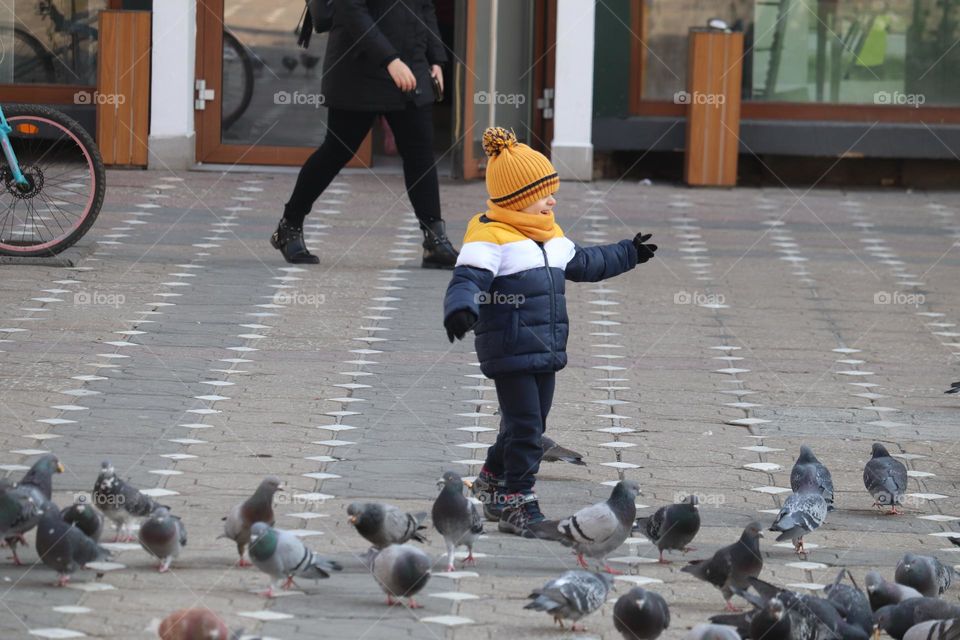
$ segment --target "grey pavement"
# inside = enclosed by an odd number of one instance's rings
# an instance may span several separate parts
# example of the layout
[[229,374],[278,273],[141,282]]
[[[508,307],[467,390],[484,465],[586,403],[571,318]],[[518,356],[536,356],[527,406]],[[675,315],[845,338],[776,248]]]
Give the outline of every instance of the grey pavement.
[[[446,468],[473,476],[499,425],[492,383],[481,378],[470,340],[450,346],[441,327],[441,302],[450,273],[419,269],[419,235],[399,178],[354,171],[338,178],[307,220],[308,243],[322,257],[320,266],[292,268],[266,242],[294,179],[289,174],[110,172],[107,202],[75,266],[4,265],[0,327],[3,470],[16,479],[41,451],[56,452],[68,470],[55,478],[55,500],[62,506],[92,488],[101,460],[108,458],[130,482],[161,497],[188,525],[190,542],[169,574],[158,574],[146,553],[132,546],[115,548],[116,567],[98,581],[90,570],[77,573],[73,588],[57,588],[31,547],[22,553],[27,568],[0,562],[0,638],[148,638],[151,626],[177,607],[209,606],[234,627],[271,638],[564,638],[547,615],[522,610],[529,591],[576,564],[569,550],[557,544],[503,536],[492,525],[478,546],[478,566],[450,577],[442,573],[442,540],[435,532],[426,548],[438,561],[418,610],[385,607],[383,594],[358,559],[366,546],[343,517],[346,504],[357,499],[388,501],[411,510],[429,510],[437,479]],[[574,241],[594,245],[652,231],[660,249],[656,260],[610,282],[569,284],[570,364],[561,374],[548,429],[556,440],[583,453],[588,465],[544,464],[537,488],[547,515],[560,516],[604,497],[621,476],[640,481],[642,514],[694,491],[701,496],[704,525],[693,552],[658,566],[652,545],[635,538],[612,556],[625,572],[612,599],[636,582],[660,591],[672,606],[673,624],[663,637],[676,638],[723,607],[719,593],[679,571],[685,559],[704,557],[734,539],[751,518],[769,525],[789,486],[789,471],[800,444],[810,444],[835,475],[838,508],[808,540],[809,563],[799,563],[791,549],[764,539],[764,579],[816,589],[847,565],[858,579],[871,567],[888,575],[905,550],[924,551],[952,563],[957,549],[942,538],[960,517],[956,439],[960,400],[941,392],[960,376],[957,281],[960,194],[781,189],[696,190],[622,182],[563,183],[557,218]],[[278,501],[278,526],[298,530],[308,544],[344,563],[343,573],[273,601],[259,596],[268,579],[252,569],[238,569],[233,543],[218,539],[222,516],[267,474],[281,475],[289,485]],[[883,441],[911,468],[911,495],[900,517],[879,515],[860,478],[873,441]],[[445,182],[441,193],[451,236],[459,242],[468,218],[483,207],[484,185]],[[586,619],[584,638],[616,638],[609,605]]]

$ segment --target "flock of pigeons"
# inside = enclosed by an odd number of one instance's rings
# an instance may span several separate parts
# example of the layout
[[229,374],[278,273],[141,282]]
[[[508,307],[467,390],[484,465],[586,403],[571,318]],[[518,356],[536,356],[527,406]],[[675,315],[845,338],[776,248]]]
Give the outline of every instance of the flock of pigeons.
[[[755,521],[746,527],[739,539],[704,560],[694,560],[680,570],[719,588],[729,611],[691,629],[690,640],[826,640],[863,640],[882,630],[897,640],[960,640],[960,607],[940,599],[953,580],[955,571],[932,557],[907,553],[896,567],[895,582],[888,582],[876,572],[866,573],[864,593],[845,568],[825,590],[824,597],[796,593],[759,580],[764,560],[760,549],[763,527]],[[21,564],[15,547],[26,542],[24,535],[36,526],[36,549],[41,562],[58,573],[56,585],[64,586],[76,570],[110,558],[110,551],[99,544],[106,519],[116,528],[115,540],[131,541],[130,522],[140,520],[136,540],[158,563],[158,571],[167,572],[188,539],[181,519],[116,475],[111,463],[104,462],[92,492],[61,511],[51,500],[53,474],[64,471],[56,455],[41,456],[19,483],[0,482],[0,536],[13,552],[14,562]],[[637,518],[635,501],[641,490],[635,481],[623,480],[614,487],[609,498],[556,522],[556,533],[549,538],[574,549],[581,569],[566,572],[530,593],[526,609],[547,612],[562,628],[568,619],[575,631],[579,620],[599,609],[607,599],[617,572],[606,563],[606,557],[636,531],[656,545],[662,564],[664,551],[688,551],[701,525],[697,496],[660,508],[651,517]],[[274,527],[274,495],[285,488],[279,477],[267,476],[253,493],[225,516],[222,536],[235,542],[241,566],[253,565],[271,578],[265,596],[295,586],[294,578],[319,580],[343,569],[341,565],[308,549],[296,534]],[[352,503],[347,510],[349,522],[372,546],[361,558],[393,606],[405,597],[409,608],[419,608],[414,598],[428,582],[434,561],[412,542],[425,542],[427,513],[408,513],[384,503]],[[820,527],[835,504],[831,473],[805,444],[790,474],[791,492],[769,530],[779,533],[778,541],[791,540],[798,555],[806,556],[802,539]],[[472,485],[453,472],[445,472],[429,519],[446,544],[446,569],[453,572],[456,549],[466,547],[465,565],[475,564],[473,548],[485,528],[482,514],[464,494]],[[614,625],[626,640],[655,640],[670,623],[669,605],[659,594],[636,586],[618,598],[614,607]],[[907,469],[876,442],[862,478],[877,507],[896,513],[907,489]],[[161,638],[183,640],[195,637],[220,638],[221,623],[199,610],[179,610],[161,624]],[[743,613],[731,605],[734,594],[749,602],[751,609]],[[580,464],[577,453],[565,450],[557,458]],[[190,635],[186,629],[207,629],[212,635]],[[960,547],[960,536],[949,540]]]

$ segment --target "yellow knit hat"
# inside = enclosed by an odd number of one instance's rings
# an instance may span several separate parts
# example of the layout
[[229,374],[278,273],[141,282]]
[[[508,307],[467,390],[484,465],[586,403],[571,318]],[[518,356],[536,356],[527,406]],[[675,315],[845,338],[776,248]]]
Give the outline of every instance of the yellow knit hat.
[[490,127],[483,132],[482,147],[489,158],[486,169],[486,184],[490,198],[494,204],[504,208],[518,211],[557,191],[559,184],[558,174],[552,164],[544,155],[517,141],[515,134],[500,127]]

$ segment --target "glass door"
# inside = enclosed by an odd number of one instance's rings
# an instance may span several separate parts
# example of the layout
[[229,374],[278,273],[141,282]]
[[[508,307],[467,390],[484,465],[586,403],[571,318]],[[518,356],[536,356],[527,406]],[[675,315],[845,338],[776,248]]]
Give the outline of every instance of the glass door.
[[[326,133],[327,110],[319,88],[327,35],[314,33],[309,49],[299,48],[294,30],[302,14],[304,3],[269,0],[209,0],[198,4],[197,100],[197,158],[199,162],[289,165],[300,165],[323,140]],[[369,136],[350,165],[370,166],[370,141]]]
[[520,141],[542,151],[549,149],[550,100],[551,92],[548,82],[552,77],[552,35],[550,27],[555,10],[555,0],[466,0],[463,59],[458,65],[457,78],[463,89],[462,148],[463,178],[481,177],[486,158],[480,144],[484,129],[489,126],[501,126],[514,131]]

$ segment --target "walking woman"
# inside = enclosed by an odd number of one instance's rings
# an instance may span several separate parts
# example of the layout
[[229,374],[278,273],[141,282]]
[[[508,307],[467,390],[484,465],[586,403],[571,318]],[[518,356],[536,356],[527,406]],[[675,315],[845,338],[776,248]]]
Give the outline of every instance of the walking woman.
[[289,263],[318,264],[320,258],[310,253],[304,243],[302,226],[315,201],[354,154],[366,136],[377,116],[382,114],[392,130],[402,159],[406,189],[424,235],[422,266],[426,268],[453,268],[458,254],[447,238],[440,208],[438,177],[433,156],[432,105],[434,101],[433,78],[443,86],[442,65],[448,60],[438,33],[433,0],[333,0],[334,15],[325,53],[322,90],[328,111],[328,130],[325,140],[304,164],[271,243]]

